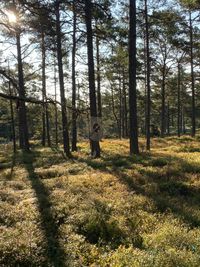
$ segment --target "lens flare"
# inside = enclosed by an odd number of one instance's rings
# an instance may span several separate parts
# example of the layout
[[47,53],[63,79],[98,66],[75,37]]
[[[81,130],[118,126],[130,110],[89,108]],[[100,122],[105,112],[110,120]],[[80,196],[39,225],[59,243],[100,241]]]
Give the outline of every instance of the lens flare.
[[7,12],[6,13],[6,14],[10,23],[16,23],[17,22],[17,18],[15,14],[13,12],[9,11]]

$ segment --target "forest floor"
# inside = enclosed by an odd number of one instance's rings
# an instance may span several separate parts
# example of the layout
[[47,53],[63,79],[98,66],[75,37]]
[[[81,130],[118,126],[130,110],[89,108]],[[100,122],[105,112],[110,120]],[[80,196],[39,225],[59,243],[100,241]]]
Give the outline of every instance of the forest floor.
[[[73,154],[74,158],[67,161],[59,150],[35,146],[31,153],[18,152],[14,157],[10,147],[0,147],[0,266],[94,266],[128,266],[132,267],[138,266],[167,267],[181,266],[189,267],[200,267],[200,141],[187,136],[179,138],[153,139],[151,153],[142,151],[140,155],[130,157],[128,153],[129,145],[127,140],[105,140],[101,141],[102,153],[102,159],[90,159],[88,143],[80,143],[80,151]],[[140,140],[141,150],[144,150],[144,140]]]

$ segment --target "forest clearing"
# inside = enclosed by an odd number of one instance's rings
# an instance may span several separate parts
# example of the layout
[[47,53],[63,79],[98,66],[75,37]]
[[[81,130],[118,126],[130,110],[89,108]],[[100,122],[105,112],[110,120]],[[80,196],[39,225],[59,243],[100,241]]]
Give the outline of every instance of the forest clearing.
[[[18,152],[13,159],[7,150],[1,150],[1,157],[0,174],[1,178],[0,193],[2,203],[0,207],[1,236],[0,243],[0,266],[7,266],[150,266],[154,267],[169,266],[199,266],[200,260],[200,167],[200,158],[199,139],[186,136],[179,139],[175,137],[153,139],[152,152],[143,152],[139,155],[129,156],[128,140],[105,140],[101,142],[102,148],[102,159],[92,159],[89,155],[88,143],[83,142],[80,146],[80,151],[74,153],[74,158],[69,161],[63,158],[62,151],[35,146],[32,152]],[[144,143],[144,139],[140,139],[140,148]]]

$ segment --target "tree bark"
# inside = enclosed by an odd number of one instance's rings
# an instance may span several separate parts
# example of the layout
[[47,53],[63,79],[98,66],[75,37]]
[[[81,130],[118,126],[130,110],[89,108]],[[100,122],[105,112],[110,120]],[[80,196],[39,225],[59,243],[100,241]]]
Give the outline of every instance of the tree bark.
[[167,134],[169,137],[170,133],[170,107],[169,100],[167,104],[167,108],[166,117],[167,115],[166,122]]
[[56,10],[56,26],[57,50],[57,57],[58,63],[59,81],[60,88],[61,106],[62,120],[63,140],[64,152],[68,158],[70,155],[69,139],[68,124],[67,116],[66,101],[65,95],[64,80],[63,70],[62,51],[62,43],[60,19],[60,2],[58,1],[56,1],[56,6],[55,4]]
[[[96,101],[95,82],[94,62],[93,49],[93,42],[92,23],[92,5],[91,0],[85,0],[85,15],[87,34],[87,46],[88,66],[89,86],[90,110],[90,114],[91,118],[97,118],[97,110]],[[95,141],[91,140],[91,151],[92,155],[96,157],[100,157],[100,148],[99,141]]]
[[161,94],[162,99],[161,112],[161,137],[163,138],[165,134],[166,128],[166,120],[165,115],[166,117],[166,112],[165,95],[165,80],[166,66],[164,62],[162,73],[162,77]]
[[45,40],[45,36],[43,31],[41,36],[42,38],[42,46],[41,44],[42,50],[42,86],[43,102],[43,132],[42,143],[44,147],[46,144],[46,136],[47,138],[47,143],[50,148],[51,144],[50,133],[49,118],[49,114],[47,101],[46,88],[46,53]]
[[[24,101],[20,101],[18,102],[19,118],[19,136],[20,148],[25,150],[29,150],[29,139],[28,132],[27,115],[26,106]],[[24,77],[22,60],[21,49],[21,45],[20,34],[17,30],[16,36],[17,46],[17,54],[18,68],[18,72],[19,92],[19,97],[24,98],[25,98],[25,94]]]
[[42,108],[42,146],[45,146],[46,144],[46,127],[45,118],[46,120],[45,111],[45,102],[46,96],[45,98],[46,92],[46,72],[45,74],[46,68],[46,61],[44,37],[44,32],[42,32],[41,35],[41,41],[42,59],[42,99],[43,103]]
[[194,72],[194,64],[193,47],[193,27],[192,25],[191,10],[189,14],[190,28],[190,55],[191,73],[191,81],[192,99],[192,119],[191,117],[192,127],[191,136],[194,137],[196,133],[196,122],[195,109],[196,111],[195,104],[195,89]]
[[122,119],[123,121],[122,114],[123,116],[122,109],[122,95],[121,82],[121,78],[119,73],[119,136],[121,140],[122,136],[122,126],[123,124]]
[[125,72],[123,68],[123,74],[122,87],[123,93],[122,91],[123,95],[123,138],[126,138],[128,135],[128,128],[127,117],[128,119],[127,114],[127,104],[126,89],[126,85]]
[[102,109],[101,92],[101,83],[100,66],[100,54],[99,49],[100,43],[99,38],[100,37],[96,36],[96,61],[97,67],[96,65],[97,69],[97,98],[98,102],[97,100],[98,106],[98,117],[102,118]]
[[76,64],[75,60],[76,54],[76,27],[77,19],[75,5],[75,0],[73,2],[73,39],[72,58],[72,151],[77,151],[77,132],[76,113],[76,75],[75,64]]
[[[15,124],[14,111],[13,106],[13,102],[11,98],[10,101],[10,110],[11,118],[12,132],[13,148],[13,152],[16,153],[16,139]],[[12,95],[11,84],[9,80],[9,94]]]
[[181,80],[181,76],[180,78],[181,74],[181,67],[179,61],[178,63],[178,77],[177,92],[177,133],[178,137],[180,137],[181,129],[180,121],[181,105],[180,96]]
[[130,11],[129,40],[129,99],[130,121],[130,154],[139,154],[138,137],[137,114],[137,101],[136,96],[137,98],[136,87],[136,1],[134,0],[130,0],[129,13]]
[[111,102],[113,115],[116,121],[118,130],[118,136],[120,139],[120,123],[117,115],[115,109],[114,93],[114,91],[111,85],[111,96],[112,104]]
[[58,117],[57,102],[57,84],[56,69],[56,62],[53,64],[55,64],[54,67],[54,83],[55,99],[55,142],[57,148],[58,145]]
[[145,0],[145,28],[146,50],[146,72],[146,87],[147,91],[146,100],[146,149],[149,150],[150,150],[150,125],[151,117],[150,119],[151,113],[151,96],[150,77],[150,60],[149,41],[149,28],[148,15],[148,11],[147,0]]

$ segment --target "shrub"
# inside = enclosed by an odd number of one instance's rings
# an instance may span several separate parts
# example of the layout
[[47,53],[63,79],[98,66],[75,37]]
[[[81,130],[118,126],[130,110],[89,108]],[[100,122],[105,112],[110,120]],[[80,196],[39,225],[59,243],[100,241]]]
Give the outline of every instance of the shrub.
[[157,167],[161,167],[165,166],[169,163],[169,159],[163,158],[155,158],[157,159],[153,159],[150,163],[151,165]]

